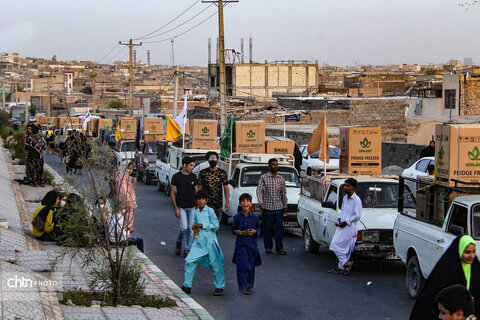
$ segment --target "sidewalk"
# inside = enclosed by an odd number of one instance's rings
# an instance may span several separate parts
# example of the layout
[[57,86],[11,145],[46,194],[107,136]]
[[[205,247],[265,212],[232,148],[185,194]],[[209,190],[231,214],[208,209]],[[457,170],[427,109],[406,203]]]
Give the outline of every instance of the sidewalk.
[[[23,178],[25,174],[25,166],[16,165],[12,163],[10,154],[2,146],[0,154],[0,275],[1,279],[0,296],[0,318],[5,319],[213,319],[207,311],[186,294],[141,252],[136,249],[135,258],[142,262],[142,276],[145,280],[147,294],[166,296],[176,301],[177,307],[159,309],[136,306],[102,307],[98,306],[82,307],[60,304],[58,291],[65,291],[75,288],[89,290],[88,269],[83,268],[80,260],[67,257],[54,263],[62,249],[51,243],[46,243],[33,239],[31,232],[31,217],[34,210],[39,206],[39,202],[52,187],[36,188],[12,182],[17,178]],[[50,168],[49,171],[55,175],[55,179],[63,179]]]

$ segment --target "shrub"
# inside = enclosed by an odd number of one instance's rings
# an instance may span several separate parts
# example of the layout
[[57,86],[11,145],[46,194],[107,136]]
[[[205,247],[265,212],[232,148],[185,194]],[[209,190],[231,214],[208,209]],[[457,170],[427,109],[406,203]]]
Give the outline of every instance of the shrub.
[[20,126],[18,130],[14,132],[14,138],[16,142],[13,146],[13,151],[15,156],[18,160],[20,165],[21,165],[25,164],[25,160],[26,152],[24,143],[24,140],[26,129],[24,126]]
[[49,170],[45,169],[44,172],[44,180],[46,185],[54,185],[54,176]]
[[0,129],[0,133],[1,137],[4,141],[5,144],[6,142],[6,140],[10,133],[11,129],[7,126],[1,126]]

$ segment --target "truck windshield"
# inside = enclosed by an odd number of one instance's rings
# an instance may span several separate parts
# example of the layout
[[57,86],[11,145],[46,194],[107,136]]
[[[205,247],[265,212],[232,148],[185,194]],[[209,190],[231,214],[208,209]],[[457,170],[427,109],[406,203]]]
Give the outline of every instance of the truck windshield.
[[157,147],[156,143],[148,143],[146,147],[145,148],[145,153],[148,154],[156,154],[157,152]]
[[206,161],[205,156],[204,154],[198,155],[199,154],[195,155],[186,155],[192,157],[194,159],[195,163],[195,167],[196,167],[201,164],[205,162]]
[[[330,147],[329,150],[330,155],[330,159],[339,159],[340,157],[340,149],[335,147]],[[310,158],[314,159],[312,158],[318,159],[319,156],[319,152],[318,151],[310,155]]]
[[[359,182],[355,192],[362,201],[363,208],[398,208],[398,189],[399,185],[396,183],[389,183],[375,182]],[[408,186],[404,186],[404,193],[405,197],[404,204],[404,208],[415,208],[415,201]],[[340,208],[345,192],[342,185],[341,189]]]
[[[245,167],[242,171],[240,178],[240,186],[258,186],[259,181],[261,176],[269,171],[268,164],[263,166],[253,166]],[[286,183],[286,187],[300,187],[298,175],[295,169],[291,167],[280,166],[278,169],[278,174],[284,178]]]
[[472,211],[472,235],[476,240],[480,240],[480,204],[476,204],[478,205],[473,206]]
[[133,142],[123,142],[121,146],[121,152],[134,152],[135,150],[135,142],[131,141]]

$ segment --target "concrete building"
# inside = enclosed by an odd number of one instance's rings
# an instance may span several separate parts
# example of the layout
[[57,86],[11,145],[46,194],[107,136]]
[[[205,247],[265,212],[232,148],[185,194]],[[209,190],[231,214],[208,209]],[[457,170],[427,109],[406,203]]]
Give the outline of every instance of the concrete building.
[[[297,95],[304,94],[308,96],[312,93],[316,93],[318,89],[318,64],[300,63],[296,63],[292,62],[277,62],[260,64],[256,63],[246,63],[226,64],[226,90],[227,96],[242,97],[270,98],[276,95],[289,94],[295,93]],[[215,96],[220,87],[219,70],[218,64],[210,64],[208,69],[209,83],[209,94]]]

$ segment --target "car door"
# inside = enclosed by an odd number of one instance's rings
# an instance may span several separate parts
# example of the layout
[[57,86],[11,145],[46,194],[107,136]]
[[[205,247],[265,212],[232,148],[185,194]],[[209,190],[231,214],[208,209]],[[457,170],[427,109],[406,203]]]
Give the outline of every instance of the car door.
[[[320,240],[328,244],[331,242],[331,238],[333,237],[334,229],[332,234],[332,226],[335,227],[334,224],[336,220],[336,209],[326,208],[322,206],[318,212],[315,216],[315,227],[319,235]],[[331,185],[327,192],[324,202],[330,202],[334,204],[335,208],[337,207],[338,189],[336,185]]]
[[309,157],[307,149],[307,147],[303,147],[303,149],[301,150],[302,156],[301,172],[305,172],[308,166],[309,162]]

